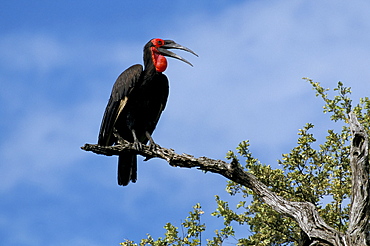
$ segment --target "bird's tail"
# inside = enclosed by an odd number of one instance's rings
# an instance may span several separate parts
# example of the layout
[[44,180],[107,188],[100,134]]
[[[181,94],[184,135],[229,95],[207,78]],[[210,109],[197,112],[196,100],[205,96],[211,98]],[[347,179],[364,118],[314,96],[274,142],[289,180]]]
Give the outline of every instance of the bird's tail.
[[137,178],[137,161],[136,154],[126,153],[125,154],[119,155],[118,162],[118,184],[124,186],[128,185],[131,180],[134,184],[136,182]]

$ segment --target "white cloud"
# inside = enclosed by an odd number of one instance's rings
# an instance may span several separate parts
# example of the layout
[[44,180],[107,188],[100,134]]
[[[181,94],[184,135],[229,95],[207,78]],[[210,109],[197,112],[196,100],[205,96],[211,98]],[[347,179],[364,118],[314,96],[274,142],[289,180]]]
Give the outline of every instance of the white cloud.
[[59,42],[51,37],[45,34],[36,35],[32,34],[14,34],[3,36],[0,40],[0,54],[2,66],[18,71],[25,71],[34,69],[43,72],[59,66],[64,63],[65,63],[68,57],[65,47],[61,46]]
[[[1,144],[0,152],[2,157],[1,173],[5,174],[1,181],[1,189],[8,189],[20,182],[30,182],[41,185],[43,187],[50,188],[54,185],[60,185],[62,175],[73,164],[85,157],[79,147],[84,144],[83,139],[91,139],[91,133],[96,129],[92,129],[93,124],[85,124],[88,122],[94,122],[98,118],[95,111],[89,109],[99,105],[96,102],[92,101],[78,105],[74,108],[67,108],[62,111],[57,111],[52,108],[37,108],[33,110],[29,110],[26,114],[18,118],[18,122],[14,123],[10,137]],[[58,173],[60,178],[58,180]]]

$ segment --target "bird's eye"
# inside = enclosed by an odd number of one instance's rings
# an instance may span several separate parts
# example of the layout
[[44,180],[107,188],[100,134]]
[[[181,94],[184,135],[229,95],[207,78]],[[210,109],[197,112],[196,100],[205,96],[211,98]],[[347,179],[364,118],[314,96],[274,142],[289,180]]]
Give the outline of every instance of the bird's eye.
[[152,45],[158,48],[159,47],[163,46],[165,44],[164,40],[158,38],[156,39],[152,39],[151,41]]

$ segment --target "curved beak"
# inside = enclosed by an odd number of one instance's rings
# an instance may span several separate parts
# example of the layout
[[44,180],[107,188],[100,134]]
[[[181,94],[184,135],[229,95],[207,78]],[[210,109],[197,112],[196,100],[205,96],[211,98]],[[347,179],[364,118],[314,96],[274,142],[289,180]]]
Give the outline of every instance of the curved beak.
[[183,50],[189,52],[198,57],[198,55],[194,52],[188,48],[178,44],[175,42],[171,40],[164,40],[165,42],[165,44],[157,49],[162,55],[178,59],[192,66],[193,66],[190,62],[178,55],[168,50],[169,49],[178,49]]

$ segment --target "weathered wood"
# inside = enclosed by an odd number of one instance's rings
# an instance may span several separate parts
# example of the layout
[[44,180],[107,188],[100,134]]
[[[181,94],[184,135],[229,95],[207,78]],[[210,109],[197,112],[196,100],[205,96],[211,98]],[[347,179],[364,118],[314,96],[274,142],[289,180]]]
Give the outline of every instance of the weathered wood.
[[350,128],[353,136],[351,145],[350,156],[350,162],[352,173],[351,203],[351,207],[349,219],[349,224],[347,232],[352,240],[352,245],[370,245],[369,225],[370,211],[369,194],[370,190],[369,175],[369,156],[368,149],[369,145],[368,141],[368,137],[364,128],[358,121],[356,115],[350,112],[349,116],[350,124]]
[[350,114],[350,122],[353,138],[351,148],[351,165],[354,176],[352,180],[352,204],[351,208],[349,229],[346,233],[342,233],[327,225],[319,215],[314,204],[307,202],[292,202],[284,199],[273,192],[253,175],[243,170],[239,163],[234,160],[230,163],[220,160],[216,160],[205,157],[196,158],[187,154],[177,154],[173,149],[169,149],[158,146],[152,150],[147,146],[143,146],[142,150],[137,151],[133,144],[121,139],[120,144],[115,146],[102,146],[91,144],[87,144],[81,148],[87,151],[91,151],[98,154],[109,155],[117,155],[123,152],[134,152],[147,158],[160,158],[165,160],[172,166],[178,167],[195,168],[206,171],[220,174],[228,179],[245,186],[251,189],[260,196],[263,201],[279,213],[292,218],[297,222],[310,241],[308,245],[358,246],[370,245],[369,240],[369,187],[368,138],[363,128],[358,122],[354,114]]

